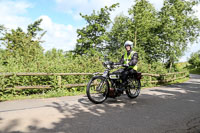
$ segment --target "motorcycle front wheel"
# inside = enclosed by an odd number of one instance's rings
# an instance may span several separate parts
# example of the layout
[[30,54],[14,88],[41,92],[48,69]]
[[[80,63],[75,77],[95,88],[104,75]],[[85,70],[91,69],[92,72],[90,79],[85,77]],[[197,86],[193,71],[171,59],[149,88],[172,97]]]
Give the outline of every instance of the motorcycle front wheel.
[[106,78],[102,76],[95,76],[97,77],[93,77],[89,82],[87,86],[87,90],[86,91],[88,99],[92,102],[96,104],[102,103],[107,99],[109,88],[109,84]]
[[140,80],[134,79],[129,79],[128,88],[127,86],[126,92],[127,96],[132,99],[138,97],[140,93],[141,85],[141,84]]

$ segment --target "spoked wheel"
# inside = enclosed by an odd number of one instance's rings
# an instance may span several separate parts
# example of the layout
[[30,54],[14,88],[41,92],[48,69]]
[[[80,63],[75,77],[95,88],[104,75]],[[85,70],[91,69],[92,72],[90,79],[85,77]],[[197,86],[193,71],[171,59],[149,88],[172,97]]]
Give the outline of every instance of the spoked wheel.
[[93,77],[89,82],[87,86],[87,95],[89,100],[96,104],[103,103],[107,98],[109,88],[109,84],[106,78],[102,76],[95,76],[97,77]]
[[126,90],[126,93],[128,97],[132,99],[135,98],[140,94],[141,84],[140,80],[134,79],[129,79],[128,82],[128,86]]

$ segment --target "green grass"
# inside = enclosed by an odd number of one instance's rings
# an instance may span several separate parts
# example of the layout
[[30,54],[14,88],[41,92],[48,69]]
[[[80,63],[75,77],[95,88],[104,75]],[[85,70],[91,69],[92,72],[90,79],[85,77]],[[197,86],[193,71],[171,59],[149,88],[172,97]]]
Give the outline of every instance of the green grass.
[[35,94],[27,95],[22,95],[10,94],[4,95],[0,97],[0,102],[5,101],[18,100],[29,99],[33,99],[48,98],[59,97],[66,96],[70,96],[81,95],[86,93],[86,89],[84,88],[82,88],[82,90],[78,88],[73,88],[69,89],[71,90],[67,89],[61,88],[63,89],[51,90],[50,90],[44,93]]
[[189,78],[183,78],[185,79],[181,79],[177,80],[167,83],[167,85],[174,84],[181,83],[185,82],[189,80]]
[[[186,78],[177,80],[166,83],[162,84],[148,84],[148,86],[142,87],[142,89],[154,87],[164,86],[174,84],[181,83],[185,82],[189,80],[189,77]],[[142,86],[143,86],[143,85],[142,84]]]
[[192,67],[192,65],[188,63],[186,66],[187,66],[187,70],[188,69],[190,74],[199,74],[200,76],[200,67],[196,68],[195,69],[193,65]]
[[197,69],[191,69],[189,70],[190,74],[199,74],[200,76],[200,68],[195,68]]

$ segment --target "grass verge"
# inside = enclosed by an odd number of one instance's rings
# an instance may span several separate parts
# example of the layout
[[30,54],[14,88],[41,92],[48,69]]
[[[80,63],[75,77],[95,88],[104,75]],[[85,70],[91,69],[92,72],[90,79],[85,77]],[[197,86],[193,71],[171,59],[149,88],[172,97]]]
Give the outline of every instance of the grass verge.
[[190,74],[199,74],[200,76],[200,68],[195,68],[197,69],[191,69],[189,70]]
[[65,89],[67,88],[60,88],[56,90],[49,90],[42,93],[33,94],[29,95],[23,95],[19,94],[21,95],[12,94],[2,95],[0,98],[0,102],[5,101],[18,100],[29,99],[33,99],[48,98],[58,97],[67,96],[72,96],[84,94],[86,93],[86,88],[79,89],[77,88]]
[[189,80],[189,77],[186,78],[177,80],[166,83],[162,84],[148,84],[148,86],[142,87],[142,89],[154,87],[164,86],[169,85],[180,83],[181,83],[185,82]]

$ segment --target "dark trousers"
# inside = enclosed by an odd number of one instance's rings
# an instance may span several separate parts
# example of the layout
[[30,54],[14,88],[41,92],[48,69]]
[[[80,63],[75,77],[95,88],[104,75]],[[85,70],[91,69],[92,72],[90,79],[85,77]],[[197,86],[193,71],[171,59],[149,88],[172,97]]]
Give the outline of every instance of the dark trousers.
[[127,81],[128,76],[134,76],[137,72],[137,71],[131,68],[124,68],[120,69],[112,73],[117,73],[121,75],[121,78],[124,85],[125,83],[126,85]]

